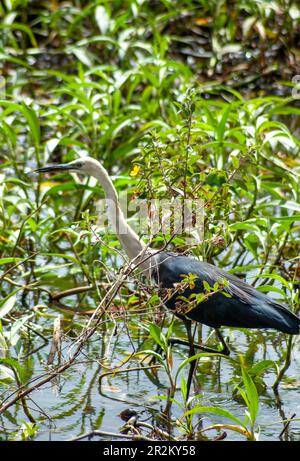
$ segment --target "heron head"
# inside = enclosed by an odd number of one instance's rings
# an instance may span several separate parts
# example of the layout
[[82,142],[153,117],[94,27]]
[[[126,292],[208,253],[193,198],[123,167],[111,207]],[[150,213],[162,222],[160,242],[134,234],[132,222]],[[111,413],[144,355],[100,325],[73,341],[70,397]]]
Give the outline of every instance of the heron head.
[[75,172],[88,175],[92,175],[99,164],[98,161],[89,157],[84,157],[86,158],[81,158],[65,164],[56,164],[48,165],[34,170],[39,173],[54,172],[66,171],[71,172]]

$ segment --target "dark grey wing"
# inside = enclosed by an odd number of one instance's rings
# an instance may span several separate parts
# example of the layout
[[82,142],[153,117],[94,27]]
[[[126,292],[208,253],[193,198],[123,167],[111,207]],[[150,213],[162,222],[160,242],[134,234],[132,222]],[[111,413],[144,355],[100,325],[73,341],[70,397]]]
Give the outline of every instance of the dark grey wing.
[[[230,296],[230,298],[219,292],[210,297],[206,301],[201,303],[186,314],[192,319],[216,328],[223,326],[254,328],[273,328],[286,333],[293,334],[299,334],[300,319],[284,306],[272,300],[265,295],[235,276],[224,271],[212,265],[187,256],[183,256],[172,253],[160,253],[159,258],[156,279],[164,288],[172,288],[174,284],[183,281],[182,274],[192,273],[197,276],[194,289],[186,289],[183,295],[187,298],[193,293],[199,293],[204,292],[203,281],[208,282],[210,286],[225,279],[230,283],[224,289]],[[172,298],[165,303],[170,310],[175,308],[177,294]]]

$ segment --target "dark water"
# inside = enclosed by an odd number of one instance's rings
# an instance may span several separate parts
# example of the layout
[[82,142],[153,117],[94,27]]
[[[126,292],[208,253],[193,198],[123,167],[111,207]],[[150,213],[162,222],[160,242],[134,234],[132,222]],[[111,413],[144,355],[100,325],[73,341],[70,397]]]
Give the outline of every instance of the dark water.
[[[61,375],[30,394],[27,404],[37,423],[38,428],[33,440],[67,440],[96,429],[116,434],[124,423],[119,415],[124,409],[133,408],[139,412],[139,420],[165,429],[159,417],[165,408],[166,401],[152,398],[156,396],[167,396],[170,385],[164,368],[159,369],[156,375],[151,371],[133,370],[119,374],[104,376],[99,385],[99,377],[106,373],[117,369],[124,370],[141,366],[141,359],[128,357],[136,350],[155,348],[153,341],[143,342],[149,337],[145,327],[151,322],[157,323],[161,317],[149,310],[143,311],[137,306],[125,311],[101,326],[93,336],[75,363]],[[291,364],[280,386],[280,407],[271,388],[276,377],[275,370],[271,368],[265,373],[259,387],[260,393],[260,407],[257,425],[260,440],[278,440],[284,425],[283,420],[297,414],[286,433],[286,440],[300,440],[300,389],[300,364],[299,337],[294,339]],[[195,379],[198,388],[193,387],[192,393],[202,394],[196,402],[206,406],[216,406],[230,411],[237,417],[244,421],[246,408],[233,389],[240,383],[240,368],[227,358],[202,357],[199,362]],[[48,303],[48,296],[42,293],[38,301],[31,293],[26,299],[26,312],[39,302],[43,305],[34,321],[50,340],[48,344],[21,362],[31,369],[31,379],[50,370],[47,365],[54,319],[60,316],[64,333],[62,344],[63,359],[67,360],[74,350],[74,342],[86,324],[87,315],[73,315],[67,310],[62,310]],[[229,342],[233,357],[237,362],[241,353],[248,368],[263,360],[274,360],[280,368],[284,362],[287,338],[283,334],[273,331],[223,329],[223,334]],[[0,419],[0,436],[2,440],[20,438],[20,425],[28,420],[20,403],[11,407]],[[76,283],[69,273],[69,266],[57,268],[61,260],[53,259],[53,278],[43,285],[52,292],[70,288]],[[214,424],[234,424],[229,420],[218,415],[200,414],[194,416],[193,425],[200,430]],[[62,301],[72,309],[94,309],[99,302],[90,294],[83,298],[66,298]],[[185,440],[185,434],[179,430],[175,420],[182,417],[184,410],[174,403],[171,408],[170,424],[172,436]],[[172,375],[175,375],[177,368],[189,354],[184,346],[174,346]],[[174,325],[174,335],[184,338],[186,333],[181,322],[177,319]],[[243,440],[243,435],[227,430],[226,440]],[[182,404],[180,375],[175,397]],[[38,337],[34,337],[34,343],[29,346],[30,351],[44,342]],[[0,390],[1,399],[13,390],[3,386]],[[202,333],[205,340],[212,330],[204,326]],[[215,430],[205,433],[211,439],[218,434]],[[37,264],[37,270],[43,271],[43,260]],[[188,366],[181,371],[188,378]],[[112,440],[110,436],[102,436],[103,440]],[[210,345],[216,344],[213,338]],[[114,310],[110,315],[117,315]],[[50,273],[48,266],[46,273]]]
[[[138,332],[135,328],[130,342],[123,320],[118,320],[118,335],[112,336],[110,331],[105,334],[98,332],[89,346],[80,357],[77,364],[52,381],[30,394],[28,405],[32,413],[38,422],[39,430],[35,436],[35,440],[66,440],[96,429],[116,433],[124,423],[119,415],[124,409],[133,408],[140,412],[140,420],[157,426],[157,417],[165,408],[165,401],[155,401],[150,398],[159,395],[167,395],[168,381],[164,368],[159,370],[157,376],[147,374],[145,371],[135,371],[104,377],[99,386],[99,377],[116,366],[132,352],[132,345]],[[293,347],[293,361],[280,388],[281,406],[281,416],[271,388],[275,378],[275,371],[271,370],[263,377],[267,387],[260,397],[260,409],[257,423],[260,430],[259,440],[279,440],[279,435],[283,428],[282,417],[290,418],[293,413],[300,417],[300,365],[299,342]],[[236,416],[243,420],[245,415],[245,406],[237,399],[233,398],[233,390],[238,378],[238,369],[226,358],[203,357],[198,366],[196,378],[202,397],[197,401],[206,406],[217,406],[230,411]],[[272,332],[266,333],[253,330],[249,336],[240,331],[224,329],[224,334],[229,337],[231,346],[234,350],[233,357],[237,358],[237,353],[242,352],[248,364],[257,362],[262,359],[281,360],[280,354],[285,348],[285,340],[283,335]],[[1,418],[1,433],[3,439],[18,431],[20,422],[27,420],[20,405],[10,408],[7,414]],[[200,427],[206,427],[214,423],[232,423],[223,417],[207,414],[194,416],[194,425],[204,417]],[[34,375],[45,372],[45,364],[49,349],[47,345],[34,360]],[[176,426],[175,421],[184,412],[174,403],[171,410],[172,434],[180,439],[183,435]],[[187,355],[185,347],[173,346],[173,373]],[[289,440],[300,440],[300,421],[292,421],[287,436]],[[240,434],[227,430],[227,440],[239,440],[244,439]],[[71,342],[66,338],[63,343],[64,358],[68,357]],[[122,369],[140,366],[138,360],[130,360]],[[176,334],[183,332],[182,326],[178,323]],[[175,397],[182,402],[180,389]],[[205,337],[210,329],[204,327],[203,332]],[[210,437],[218,433],[210,431],[206,435]],[[182,371],[187,378],[188,371],[187,367]],[[102,438],[110,441],[111,436]]]

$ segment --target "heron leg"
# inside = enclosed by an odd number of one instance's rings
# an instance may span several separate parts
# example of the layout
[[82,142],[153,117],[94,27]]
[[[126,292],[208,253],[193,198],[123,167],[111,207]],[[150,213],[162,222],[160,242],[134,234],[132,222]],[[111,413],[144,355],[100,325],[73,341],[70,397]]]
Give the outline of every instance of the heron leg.
[[[192,321],[186,318],[185,317],[184,321],[187,333],[188,340],[187,344],[189,347],[189,357],[191,357],[195,355],[195,347],[194,340],[192,332]],[[194,360],[190,362],[190,366],[188,378],[187,383],[187,389],[186,400],[188,400],[190,392],[192,382],[196,366],[196,360]]]
[[[216,353],[228,356],[230,355],[230,350],[223,337],[219,329],[215,329],[216,333],[217,336],[219,340],[223,347],[222,351],[216,349],[210,348],[203,345],[195,344],[193,344],[194,348],[195,349],[202,350],[209,353]],[[189,341],[185,341],[178,338],[169,338],[169,343],[172,345],[178,344],[190,347],[190,343]]]
[[229,356],[230,354],[230,350],[221,333],[219,329],[217,327],[215,330],[217,336],[223,347],[223,349],[218,353],[225,355],[225,356]]

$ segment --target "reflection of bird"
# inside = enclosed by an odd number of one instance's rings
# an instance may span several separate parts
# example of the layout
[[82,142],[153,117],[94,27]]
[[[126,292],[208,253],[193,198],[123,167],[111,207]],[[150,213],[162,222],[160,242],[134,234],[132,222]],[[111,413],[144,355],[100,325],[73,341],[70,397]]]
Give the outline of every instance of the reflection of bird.
[[[168,252],[160,252],[147,247],[125,220],[123,213],[119,205],[117,192],[107,172],[101,164],[94,159],[86,157],[66,164],[47,166],[36,171],[42,173],[56,171],[68,171],[93,176],[100,182],[106,194],[107,210],[113,228],[130,259],[135,259],[146,273],[151,274],[161,287],[171,289],[181,284],[182,289],[179,294],[176,288],[165,302],[166,306],[175,312],[179,297],[186,297],[186,311],[181,311],[178,315],[189,327],[191,320],[202,323],[216,329],[217,335],[223,346],[222,354],[229,354],[229,350],[218,329],[222,326],[249,328],[272,328],[288,334],[299,334],[300,319],[286,308],[236,277],[210,264],[199,261],[191,257]],[[193,297],[189,297],[194,294],[204,293],[204,299],[199,303],[192,304]],[[192,284],[182,285],[183,276],[194,275]],[[215,283],[223,289],[212,289],[213,292],[207,292],[207,287],[213,287]],[[214,350],[201,346],[197,346],[198,348],[214,352]],[[179,339],[178,343],[185,343]]]

